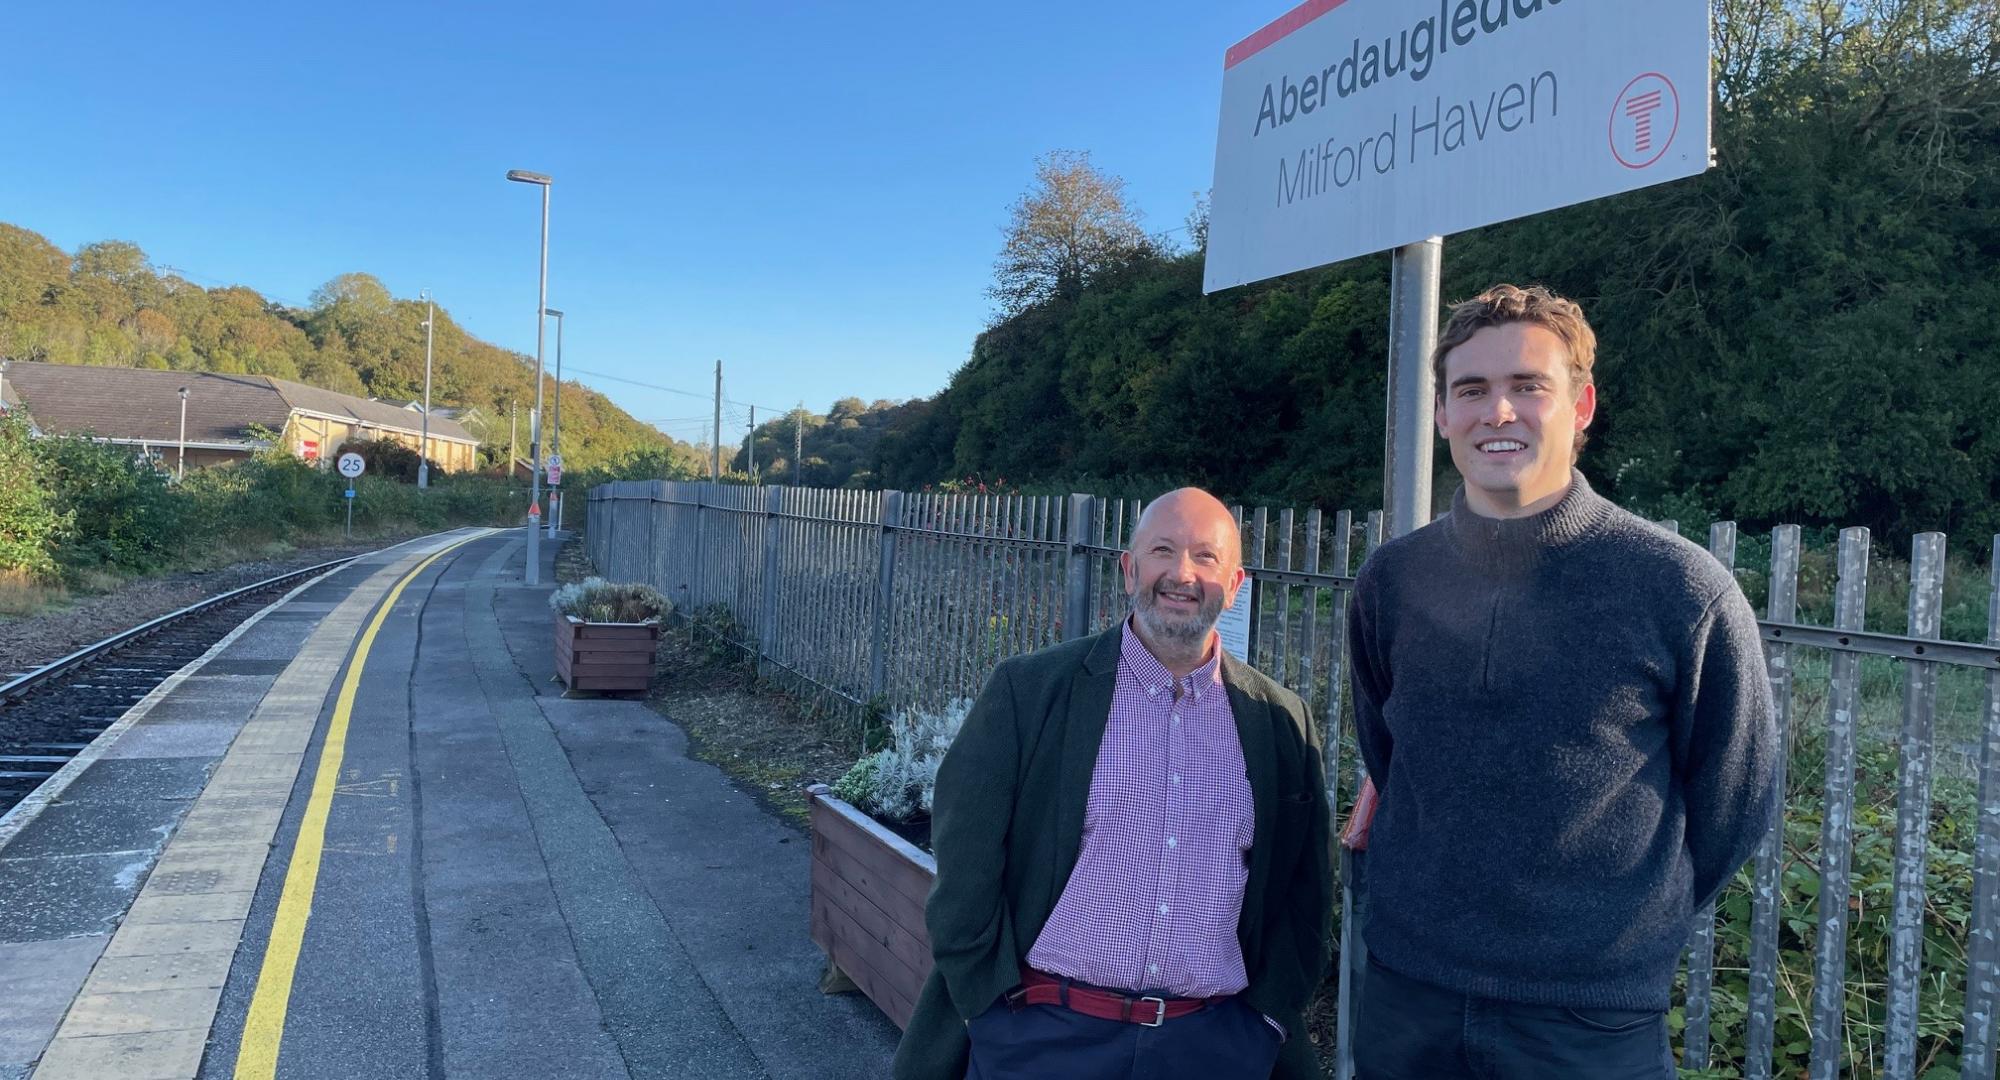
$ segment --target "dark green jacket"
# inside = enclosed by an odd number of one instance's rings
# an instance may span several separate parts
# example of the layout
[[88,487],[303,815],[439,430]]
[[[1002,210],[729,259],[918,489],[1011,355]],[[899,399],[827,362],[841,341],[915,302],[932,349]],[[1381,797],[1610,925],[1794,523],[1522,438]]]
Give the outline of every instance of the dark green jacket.
[[[1002,662],[981,692],[938,773],[931,836],[939,870],[925,913],[935,964],[899,1046],[893,1071],[897,1080],[962,1080],[969,1060],[965,1021],[984,1012],[1019,982],[1019,969],[1057,902],[1078,859],[1091,780],[1111,705],[1121,645],[1122,627]],[[1317,1063],[1300,1014],[1319,985],[1328,953],[1332,903],[1331,830],[1316,727],[1295,694],[1225,655],[1221,671],[1238,729],[1254,804],[1254,837],[1238,935],[1249,979],[1245,1002],[1283,1024],[1291,1035],[1272,1075],[1285,1078],[1317,1076]]]

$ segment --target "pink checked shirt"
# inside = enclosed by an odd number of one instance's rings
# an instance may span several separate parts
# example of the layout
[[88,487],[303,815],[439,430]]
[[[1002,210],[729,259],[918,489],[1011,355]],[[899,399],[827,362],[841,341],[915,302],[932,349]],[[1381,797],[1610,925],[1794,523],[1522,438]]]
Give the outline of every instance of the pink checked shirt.
[[1237,933],[1254,829],[1253,802],[1235,721],[1220,671],[1220,651],[1211,636],[1211,659],[1178,683],[1142,643],[1127,620],[1110,713],[1093,773],[1077,866],[1027,958],[1031,967],[1103,988],[1155,992],[1174,997],[1209,997],[1240,993],[1248,984]]

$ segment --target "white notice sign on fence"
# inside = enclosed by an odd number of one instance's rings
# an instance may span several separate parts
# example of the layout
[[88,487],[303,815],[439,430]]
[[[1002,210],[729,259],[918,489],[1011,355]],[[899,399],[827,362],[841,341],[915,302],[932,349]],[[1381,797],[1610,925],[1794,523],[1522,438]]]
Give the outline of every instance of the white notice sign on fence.
[[1226,52],[1204,288],[1211,291],[1701,173],[1710,158],[1709,5],[1703,0],[1309,0]]
[[1248,662],[1250,619],[1255,581],[1246,576],[1235,599],[1234,604],[1222,611],[1216,627],[1222,648],[1238,660]]

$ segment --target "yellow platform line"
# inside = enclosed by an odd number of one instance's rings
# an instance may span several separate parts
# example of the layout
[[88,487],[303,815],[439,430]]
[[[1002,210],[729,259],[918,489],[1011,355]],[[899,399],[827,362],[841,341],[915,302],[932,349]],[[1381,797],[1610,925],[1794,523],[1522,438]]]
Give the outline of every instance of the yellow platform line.
[[287,872],[241,1040],[234,1073],[236,1080],[273,1080],[298,961],[316,887],[332,796],[339,776],[353,706],[368,655],[380,629],[406,586],[439,558],[478,537],[470,537],[435,552],[402,577],[385,597],[360,639],[339,692],[317,766],[314,781]]

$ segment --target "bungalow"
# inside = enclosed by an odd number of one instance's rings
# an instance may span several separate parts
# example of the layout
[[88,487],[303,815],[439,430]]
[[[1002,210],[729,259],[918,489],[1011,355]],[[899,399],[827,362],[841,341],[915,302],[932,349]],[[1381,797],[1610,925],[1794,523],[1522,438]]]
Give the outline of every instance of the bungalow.
[[[0,406],[24,412],[38,433],[84,434],[175,463],[184,449],[189,468],[239,460],[271,444],[252,432],[272,433],[283,446],[309,461],[318,461],[349,438],[391,439],[416,449],[424,440],[422,417],[394,405],[265,376],[69,365],[14,361],[0,365]],[[450,472],[475,469],[478,440],[460,424],[433,411],[429,425],[427,453],[435,468]]]

